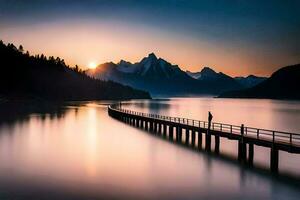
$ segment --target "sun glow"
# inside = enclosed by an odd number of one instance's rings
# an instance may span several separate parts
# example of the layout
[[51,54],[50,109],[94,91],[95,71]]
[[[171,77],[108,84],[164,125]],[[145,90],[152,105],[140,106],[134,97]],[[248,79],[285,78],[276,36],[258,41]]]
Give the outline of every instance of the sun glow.
[[97,66],[98,65],[94,62],[90,62],[88,65],[89,68],[91,69],[95,69]]

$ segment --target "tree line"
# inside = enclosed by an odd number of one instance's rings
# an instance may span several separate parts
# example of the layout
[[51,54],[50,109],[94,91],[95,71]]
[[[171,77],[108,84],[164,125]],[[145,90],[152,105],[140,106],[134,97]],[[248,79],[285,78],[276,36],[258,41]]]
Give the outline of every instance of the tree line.
[[65,63],[64,59],[57,57],[50,56],[48,57],[43,54],[31,55],[27,50],[26,53],[22,45],[17,48],[14,44],[10,43],[6,44],[0,39],[0,64],[1,68],[0,81],[0,95],[15,97],[25,97],[29,98],[33,97],[37,97],[49,100],[86,100],[109,99],[119,99],[142,98],[150,98],[149,93],[142,91],[110,81],[104,81],[95,79],[88,76],[76,65],[75,67],[71,67]]

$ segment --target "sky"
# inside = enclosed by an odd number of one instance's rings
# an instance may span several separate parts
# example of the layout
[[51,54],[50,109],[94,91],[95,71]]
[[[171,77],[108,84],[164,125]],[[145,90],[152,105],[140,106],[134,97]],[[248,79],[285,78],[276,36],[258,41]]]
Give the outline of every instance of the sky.
[[207,66],[233,76],[245,76],[251,74],[266,76],[283,66],[300,63],[300,1],[296,0],[250,0],[121,0],[0,0],[0,39],[7,43],[22,44],[26,50],[33,54],[42,54],[61,57],[71,66],[77,64],[85,70],[92,63],[98,64],[111,61],[118,62],[122,59],[132,62],[137,62],[152,52],[173,64],[179,65],[181,69],[196,72]]

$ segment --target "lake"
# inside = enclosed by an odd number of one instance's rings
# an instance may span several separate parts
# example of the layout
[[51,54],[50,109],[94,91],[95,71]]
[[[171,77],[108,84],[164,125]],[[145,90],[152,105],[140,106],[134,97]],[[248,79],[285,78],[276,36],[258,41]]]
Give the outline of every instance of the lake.
[[[142,199],[272,199],[299,199],[300,195],[299,183],[300,177],[300,155],[290,154],[283,152],[279,152],[279,169],[281,174],[294,177],[296,179],[279,179],[262,170],[269,167],[269,149],[255,146],[254,163],[259,169],[254,170],[241,167],[237,162],[224,159],[209,154],[180,146],[109,117],[107,113],[107,105],[112,102],[96,101],[94,102],[71,102],[62,106],[49,107],[45,106],[3,106],[6,112],[1,112],[0,125],[0,199]],[[294,101],[227,99],[202,98],[173,98],[169,99],[145,100],[136,100],[124,102],[123,106],[131,110],[202,120],[207,120],[207,112],[211,111],[214,117],[213,121],[238,125],[242,124],[255,127],[300,133],[300,101]],[[235,157],[237,152],[237,142],[221,139],[220,150],[221,154],[228,155]]]

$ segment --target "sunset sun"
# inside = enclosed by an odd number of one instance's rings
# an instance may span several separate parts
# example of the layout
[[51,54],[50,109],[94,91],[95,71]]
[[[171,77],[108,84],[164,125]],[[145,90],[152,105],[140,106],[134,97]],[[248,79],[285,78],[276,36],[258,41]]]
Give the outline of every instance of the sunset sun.
[[89,68],[91,69],[95,69],[97,67],[97,63],[95,62],[90,62],[88,65]]

